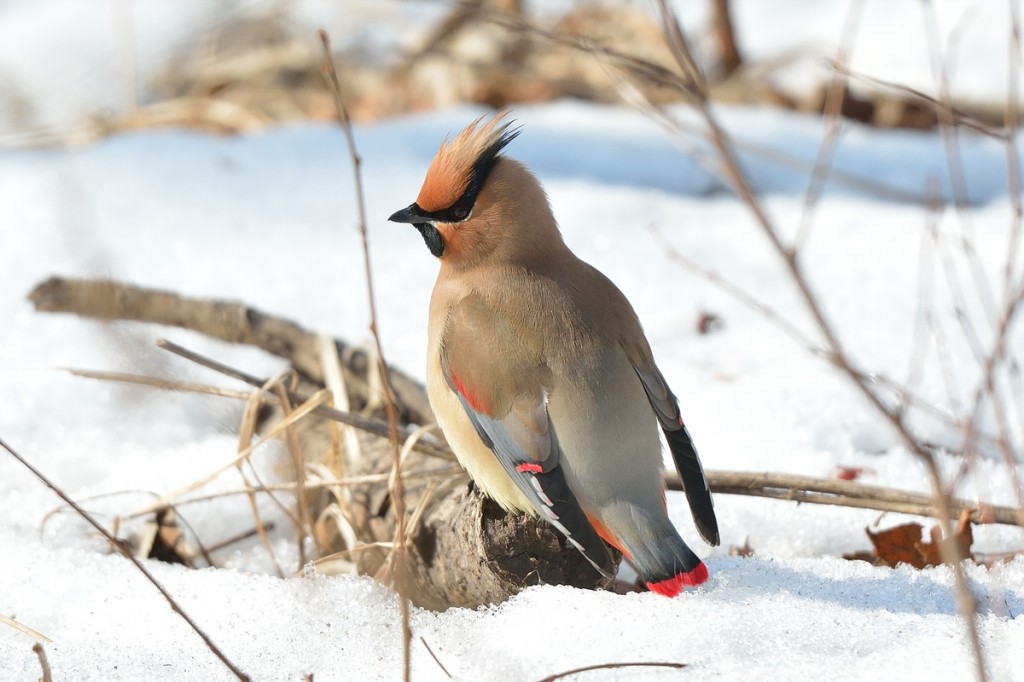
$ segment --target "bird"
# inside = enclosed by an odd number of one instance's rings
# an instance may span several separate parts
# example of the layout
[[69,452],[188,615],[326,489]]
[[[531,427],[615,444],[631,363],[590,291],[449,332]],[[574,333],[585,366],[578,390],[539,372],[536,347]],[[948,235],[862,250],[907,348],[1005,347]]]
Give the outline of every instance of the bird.
[[637,315],[623,293],[600,271],[577,257],[564,241],[545,192],[531,170],[502,152],[523,130],[504,112],[476,119],[450,140],[446,137],[430,163],[416,201],[390,216],[389,221],[414,225],[441,266],[430,299],[426,377],[429,401],[445,438],[477,487],[506,510],[538,515],[552,525],[603,574],[612,566],[606,541],[632,563],[649,591],[672,597],[709,579],[706,565],[685,543],[667,516],[659,426],[681,478],[696,529],[708,545],[718,546],[720,538],[710,487],[675,396],[657,365]]

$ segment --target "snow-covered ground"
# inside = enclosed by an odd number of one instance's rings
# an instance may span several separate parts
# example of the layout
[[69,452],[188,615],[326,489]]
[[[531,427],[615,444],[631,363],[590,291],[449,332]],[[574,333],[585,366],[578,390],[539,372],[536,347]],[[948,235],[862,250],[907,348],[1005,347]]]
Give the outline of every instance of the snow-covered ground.
[[[276,358],[180,332],[33,313],[24,294],[50,274],[105,276],[193,295],[238,299],[351,341],[366,340],[368,324],[349,166],[341,134],[331,127],[302,126],[248,138],[213,138],[187,132],[151,132],[120,136],[78,151],[0,151],[0,435],[78,499],[115,491],[130,492],[85,503],[107,521],[230,460],[241,408],[222,400],[131,389],[72,377],[57,368],[70,366],[151,373],[203,381],[221,381],[152,347],[161,334],[259,375],[281,368]],[[867,482],[926,492],[925,473],[855,391],[778,329],[706,281],[671,262],[653,228],[675,248],[759,296],[804,330],[811,327],[780,266],[745,209],[639,113],[559,102],[516,111],[525,131],[507,151],[538,172],[571,248],[615,280],[635,305],[708,468],[775,471],[825,476],[837,465],[871,468]],[[951,571],[872,568],[837,556],[869,545],[863,527],[896,525],[909,517],[740,497],[716,498],[724,542],[714,551],[699,543],[682,500],[672,495],[669,509],[687,541],[708,560],[710,582],[672,601],[651,594],[615,595],[539,586],[494,609],[413,612],[413,678],[446,679],[421,637],[457,679],[533,680],[576,666],[629,661],[686,662],[684,672],[651,668],[596,671],[580,679],[967,679],[972,669],[950,591]],[[10,458],[0,455],[0,611],[54,639],[46,648],[56,679],[230,679],[226,670],[138,574],[66,513],[41,523],[59,501]],[[961,222],[949,207],[937,217],[940,249],[927,238],[931,217],[919,206],[884,201],[844,185],[831,185],[817,211],[804,258],[812,281],[861,366],[902,380],[917,357],[924,359],[918,394],[949,410],[973,389],[978,367],[959,328],[944,264],[947,255],[961,275],[969,315],[986,348],[990,331],[958,246]],[[398,679],[401,655],[397,598],[367,578],[273,578],[255,541],[218,555],[231,570],[191,571],[150,561],[151,569],[231,658],[255,679]],[[381,329],[388,360],[419,376],[424,365],[427,301],[437,266],[415,231],[385,219],[412,200],[440,138],[483,112],[462,108],[361,126],[356,131],[364,166]],[[836,155],[839,169],[919,193],[933,180],[946,187],[943,145],[934,134],[880,132],[849,125]],[[991,568],[967,567],[991,670],[997,679],[1024,679],[1024,559]],[[999,291],[1012,211],[1005,187],[1003,149],[991,140],[968,138],[962,143],[972,207],[966,210],[981,268]],[[823,128],[815,118],[732,108],[722,116],[736,136],[813,159]],[[807,177],[751,157],[748,165],[772,216],[790,236],[800,223]],[[247,505],[239,498],[181,510],[210,543],[252,526]],[[35,680],[39,673],[30,638],[0,624],[0,680]],[[993,458],[979,463],[957,494],[1004,504],[1015,502],[1006,470]],[[1024,536],[1013,528],[977,527],[977,551],[1019,550]],[[922,309],[945,334],[920,351],[914,337]],[[955,432],[921,416],[920,434],[939,445],[957,445]],[[715,334],[699,335],[695,323],[702,310],[720,315],[726,326]],[[274,548],[293,559],[284,522]],[[752,558],[729,557],[727,548],[749,542]],[[1022,331],[1015,329],[1009,348],[1019,356]],[[757,20],[756,2],[747,2],[744,21]],[[257,456],[269,468],[278,454],[272,450]]]

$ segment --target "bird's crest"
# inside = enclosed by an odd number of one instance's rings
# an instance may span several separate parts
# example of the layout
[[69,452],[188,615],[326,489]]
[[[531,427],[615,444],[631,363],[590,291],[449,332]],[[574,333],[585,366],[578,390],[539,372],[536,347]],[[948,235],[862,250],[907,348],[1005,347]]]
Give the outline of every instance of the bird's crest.
[[505,111],[495,116],[484,124],[482,116],[471,123],[450,141],[446,138],[432,161],[417,199],[416,203],[424,212],[436,212],[451,207],[462,199],[471,206],[501,150],[519,134],[521,128],[510,128],[515,121],[504,121],[509,112]]

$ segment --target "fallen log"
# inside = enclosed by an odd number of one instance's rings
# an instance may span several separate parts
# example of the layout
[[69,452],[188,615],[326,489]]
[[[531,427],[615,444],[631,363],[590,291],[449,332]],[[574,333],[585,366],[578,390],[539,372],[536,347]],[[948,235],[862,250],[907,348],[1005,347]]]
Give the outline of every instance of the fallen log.
[[[191,330],[223,341],[254,346],[288,361],[302,376],[319,385],[324,385],[324,374],[320,364],[317,335],[289,320],[267,314],[238,302],[192,298],[165,291],[143,288],[108,280],[51,277],[34,288],[28,296],[37,311],[67,313],[98,319],[136,321],[178,327]],[[390,377],[403,421],[419,424],[433,424],[433,415],[425,394],[417,381],[395,368],[390,368]],[[350,402],[357,410],[369,400],[367,373],[370,363],[366,351],[336,340]]]

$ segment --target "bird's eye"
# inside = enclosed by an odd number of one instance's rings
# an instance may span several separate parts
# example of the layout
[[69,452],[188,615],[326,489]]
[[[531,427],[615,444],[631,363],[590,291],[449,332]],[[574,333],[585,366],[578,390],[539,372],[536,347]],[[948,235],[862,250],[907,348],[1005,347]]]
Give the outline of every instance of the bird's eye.
[[469,216],[469,210],[464,208],[456,208],[453,212],[454,217],[458,219],[458,220],[462,220]]

